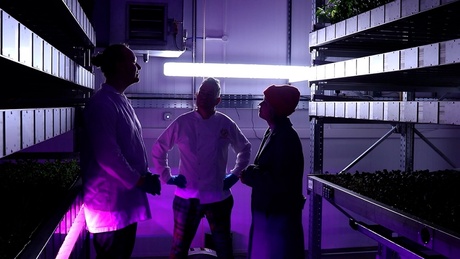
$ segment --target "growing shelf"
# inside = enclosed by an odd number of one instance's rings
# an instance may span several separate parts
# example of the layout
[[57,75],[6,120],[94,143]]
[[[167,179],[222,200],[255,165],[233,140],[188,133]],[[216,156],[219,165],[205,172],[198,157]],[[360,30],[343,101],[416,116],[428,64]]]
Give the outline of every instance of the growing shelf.
[[6,74],[15,74],[14,85],[5,84],[5,93],[0,98],[0,158],[74,129],[75,108],[83,105],[86,99],[94,89],[94,75],[88,65],[88,58],[95,44],[95,33],[78,1],[74,0],[61,1],[57,0],[48,1],[46,5],[38,1],[0,1],[0,26],[1,30],[0,55],[0,68]]
[[[458,112],[460,110],[458,86],[460,82],[460,28],[457,24],[460,1],[450,0],[396,0],[376,8],[311,32],[309,36],[309,48],[312,55],[312,65],[310,75],[311,100],[309,104],[309,111],[311,130],[311,174],[323,174],[323,157],[324,123],[387,123],[395,126],[380,141],[393,132],[400,134],[400,142],[399,149],[401,170],[409,172],[413,171],[414,159],[414,135],[418,135],[449,162],[447,158],[416,129],[416,124],[459,125]],[[428,258],[420,254],[421,250],[432,250],[441,254],[439,258],[455,257],[460,238],[457,233],[447,234],[425,224],[433,240],[429,245],[416,242],[417,232],[423,228],[424,223],[393,210],[364,197],[357,196],[347,190],[316,177],[309,177],[310,207],[309,248],[309,258],[319,258],[321,249],[321,216],[322,199],[332,201],[340,211],[344,211],[342,207],[355,209],[380,227],[389,228],[389,223],[411,227],[411,233],[402,228],[393,228],[392,231],[418,244],[416,248],[394,241],[381,235],[372,235],[374,228],[354,222],[350,225],[359,229],[379,242],[381,247],[380,258],[390,258],[390,250],[396,251],[409,258]],[[325,189],[330,188],[335,194],[335,198],[325,197]],[[391,98],[383,98],[382,92],[394,93]],[[346,96],[350,93],[361,93],[355,96]],[[364,152],[355,162],[368,153]],[[376,142],[369,150],[381,142]]]
[[[60,0],[40,1],[18,0],[1,0],[0,5],[0,67],[5,79],[3,86],[4,93],[0,97],[0,163],[6,162],[26,148],[68,132],[75,132],[79,122],[78,113],[94,90],[95,77],[89,62],[96,43],[95,31],[88,18],[86,12],[77,0]],[[66,204],[43,222],[30,236],[18,258],[56,258],[57,249],[63,244],[72,246],[62,253],[69,255],[85,252],[87,234],[84,222],[81,222],[81,211],[82,204],[80,183],[69,194],[69,199]],[[75,222],[80,222],[77,232],[70,242],[69,234]],[[21,201],[13,199],[12,204],[20,204]],[[5,81],[7,77],[13,78],[13,83],[9,80]],[[23,172],[17,171],[19,178]],[[72,247],[78,247],[76,253]]]

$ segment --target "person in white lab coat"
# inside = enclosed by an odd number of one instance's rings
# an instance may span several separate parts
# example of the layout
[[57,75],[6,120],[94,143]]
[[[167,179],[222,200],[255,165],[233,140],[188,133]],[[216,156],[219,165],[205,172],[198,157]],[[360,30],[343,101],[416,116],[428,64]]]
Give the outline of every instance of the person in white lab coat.
[[[251,144],[231,118],[215,109],[221,100],[219,80],[214,78],[205,78],[201,84],[196,97],[196,109],[181,115],[172,122],[159,137],[153,146],[152,151],[154,170],[161,175],[162,181],[168,184],[177,185],[173,202],[174,225],[173,240],[169,259],[178,259],[187,258],[190,246],[202,218],[206,217],[209,224],[217,256],[222,259],[229,259],[234,258],[231,234],[231,213],[234,202],[230,188],[239,180],[240,173],[249,163],[251,148]],[[180,152],[180,161],[177,175],[172,175],[170,166],[168,162],[168,152],[176,145]],[[237,155],[234,167],[228,173],[227,165],[229,146]]]
[[134,247],[138,222],[150,219],[151,215],[147,194],[159,195],[161,190],[161,183],[158,176],[149,172],[146,152],[140,123],[133,108],[124,93],[129,86],[139,81],[139,72],[141,68],[132,50],[126,44],[115,44],[108,47],[102,52],[92,57],[91,61],[93,65],[100,68],[106,79],[99,90],[93,95],[87,103],[83,114],[83,128],[81,158],[85,218],[88,230],[93,236],[94,247],[97,254],[97,259],[129,259]]

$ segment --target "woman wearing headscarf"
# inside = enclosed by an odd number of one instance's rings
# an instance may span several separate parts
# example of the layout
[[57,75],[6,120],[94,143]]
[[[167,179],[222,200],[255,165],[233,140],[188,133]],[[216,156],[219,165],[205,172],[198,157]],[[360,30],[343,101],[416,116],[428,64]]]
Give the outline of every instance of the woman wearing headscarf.
[[254,164],[250,165],[242,172],[241,181],[252,188],[251,199],[251,208],[252,218],[249,237],[248,259],[304,259],[304,236],[302,222],[302,212],[305,200],[302,187],[304,166],[304,160],[301,141],[288,116],[292,114],[297,106],[300,98],[300,94],[297,88],[289,85],[272,85],[264,90],[264,99],[259,105],[259,117],[267,121],[268,127],[255,158]]

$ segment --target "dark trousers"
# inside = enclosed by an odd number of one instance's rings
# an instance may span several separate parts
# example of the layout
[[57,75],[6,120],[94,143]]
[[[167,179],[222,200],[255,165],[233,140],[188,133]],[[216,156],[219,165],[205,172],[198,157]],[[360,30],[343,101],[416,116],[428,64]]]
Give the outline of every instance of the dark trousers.
[[232,196],[220,202],[205,204],[200,204],[199,199],[185,199],[175,196],[173,203],[174,223],[173,242],[170,255],[170,259],[180,259],[187,258],[191,243],[196,233],[202,218],[206,217],[211,231],[213,240],[218,258],[225,259],[233,259],[233,250],[231,234],[231,213],[234,203]]
[[136,237],[137,227],[137,222],[122,229],[114,231],[101,233],[93,233],[93,242],[96,253],[96,259],[129,259],[133,251],[135,241]]

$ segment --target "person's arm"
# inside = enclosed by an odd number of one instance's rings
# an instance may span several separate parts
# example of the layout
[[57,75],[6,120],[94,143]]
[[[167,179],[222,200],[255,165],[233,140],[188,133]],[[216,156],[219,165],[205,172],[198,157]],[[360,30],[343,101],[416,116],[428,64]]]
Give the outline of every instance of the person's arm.
[[183,189],[186,185],[186,180],[185,176],[181,175],[171,175],[171,169],[168,163],[168,152],[173,148],[176,143],[178,129],[178,125],[176,121],[173,121],[158,138],[153,145],[152,150],[152,158],[153,164],[155,171],[159,173],[162,181],[168,184],[177,186]]
[[277,197],[286,197],[286,195],[290,196],[294,193],[301,189],[304,166],[303,153],[300,139],[295,131],[289,128],[287,128],[278,134],[271,148],[271,159],[276,162],[271,163],[271,171],[269,184],[273,190],[273,194]]
[[231,146],[233,150],[236,154],[236,159],[234,167],[229,171],[233,174],[239,177],[242,171],[249,165],[252,145],[236,124],[234,126],[234,130]]
[[153,145],[151,154],[152,156],[152,161],[154,170],[159,174],[162,181],[166,183],[170,180],[171,176],[171,169],[168,162],[168,152],[174,147],[173,130],[174,127],[172,123],[163,131]]
[[244,135],[236,124],[234,124],[234,132],[232,135],[231,145],[233,150],[237,154],[236,158],[235,165],[230,171],[230,173],[225,176],[224,181],[224,190],[230,189],[235,183],[237,183],[241,175],[241,172],[249,165],[249,161],[251,152],[251,144],[247,138]]
[[[143,172],[138,172],[133,169],[126,160],[120,147],[117,141],[117,131],[116,126],[118,113],[111,103],[93,103],[89,110],[85,111],[85,126],[87,129],[87,134],[96,159],[100,167],[114,178],[120,181],[125,187],[130,189],[135,187]],[[139,154],[143,159],[144,154]]]

